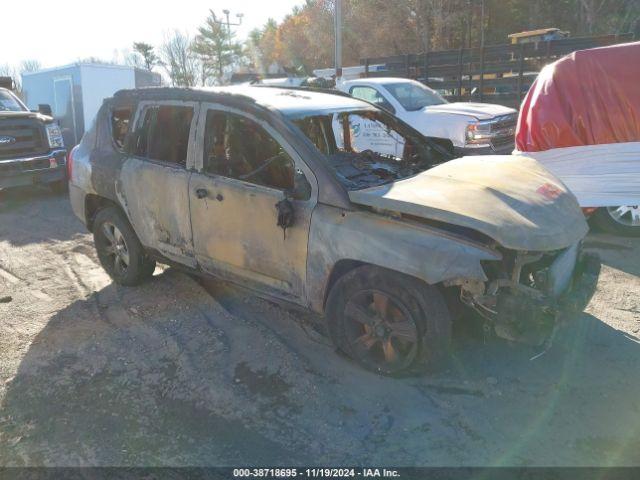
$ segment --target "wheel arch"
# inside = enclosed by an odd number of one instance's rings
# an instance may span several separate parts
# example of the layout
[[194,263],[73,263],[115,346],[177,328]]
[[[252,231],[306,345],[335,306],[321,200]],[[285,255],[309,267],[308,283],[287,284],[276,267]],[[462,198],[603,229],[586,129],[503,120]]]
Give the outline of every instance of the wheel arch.
[[365,266],[374,267],[387,272],[404,276],[425,285],[429,285],[437,288],[444,293],[445,288],[442,282],[429,283],[424,278],[407,272],[400,269],[395,269],[376,263],[351,259],[341,259],[334,264],[328,277],[324,290],[322,308],[323,312],[326,310],[328,298],[332,289],[338,280],[348,273],[357,268]]
[[87,194],[85,197],[85,223],[89,231],[93,231],[93,223],[99,211],[109,207],[114,207],[120,210],[126,217],[126,214],[118,204],[107,198],[99,195],[91,194]]
[[328,277],[324,290],[323,297],[322,310],[324,311],[326,308],[327,301],[331,290],[339,278],[356,268],[366,265],[373,265],[366,262],[349,259],[341,259],[334,264]]

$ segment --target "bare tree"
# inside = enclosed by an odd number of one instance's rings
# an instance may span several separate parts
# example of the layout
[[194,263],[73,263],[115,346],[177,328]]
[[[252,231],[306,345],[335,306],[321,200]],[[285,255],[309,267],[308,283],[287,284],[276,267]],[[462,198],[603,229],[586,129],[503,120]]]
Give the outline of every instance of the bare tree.
[[196,85],[199,73],[199,67],[197,59],[194,55],[191,47],[192,41],[189,35],[176,30],[172,34],[166,35],[163,43],[160,48],[160,56],[163,65],[166,70],[171,82],[175,86],[192,86]]
[[20,73],[29,73],[38,71],[42,69],[42,65],[40,61],[33,59],[29,59],[22,61],[20,65]]
[[123,60],[125,65],[134,67],[139,68],[146,68],[145,61],[139,53],[135,52],[126,52],[123,56]]
[[19,70],[7,63],[8,64],[0,65],[0,77],[8,77],[12,78],[14,86],[15,91],[20,95],[22,91],[21,79]]

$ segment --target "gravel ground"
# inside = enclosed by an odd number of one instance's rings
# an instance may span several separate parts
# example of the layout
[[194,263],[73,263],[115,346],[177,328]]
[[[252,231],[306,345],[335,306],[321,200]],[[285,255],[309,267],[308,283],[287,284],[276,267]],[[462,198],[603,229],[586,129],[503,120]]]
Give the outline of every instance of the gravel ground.
[[335,353],[326,339],[312,328],[312,316],[272,304],[241,289],[213,281],[199,282],[172,269],[158,268],[151,282],[133,289],[114,285],[98,265],[90,236],[72,214],[67,199],[36,188],[19,192],[0,192],[0,466],[155,465],[388,465],[401,466],[516,465],[640,465],[640,241],[592,234],[587,245],[600,253],[605,263],[597,293],[585,314],[560,334],[549,353],[532,362],[533,350],[463,333],[456,335],[454,359],[448,369],[433,376],[395,380],[367,373]]

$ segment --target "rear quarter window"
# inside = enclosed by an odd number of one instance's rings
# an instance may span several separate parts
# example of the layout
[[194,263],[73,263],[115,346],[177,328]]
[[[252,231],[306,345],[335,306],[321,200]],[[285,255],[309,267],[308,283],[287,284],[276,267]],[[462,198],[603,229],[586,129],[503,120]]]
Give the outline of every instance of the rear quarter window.
[[114,107],[111,111],[111,134],[114,144],[118,150],[123,151],[125,146],[126,137],[128,133],[133,110],[133,106],[126,106],[122,107]]

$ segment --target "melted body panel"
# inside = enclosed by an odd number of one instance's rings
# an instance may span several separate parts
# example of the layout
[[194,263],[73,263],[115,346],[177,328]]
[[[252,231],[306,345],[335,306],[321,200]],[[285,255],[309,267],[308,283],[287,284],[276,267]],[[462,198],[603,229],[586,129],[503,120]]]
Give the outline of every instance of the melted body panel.
[[[275,204],[284,198],[283,192],[237,180],[194,173],[189,187],[195,251],[197,260],[204,270],[214,274],[223,274],[248,280],[288,295],[303,297],[304,293],[309,225],[314,202],[294,201],[295,220],[286,231],[277,225],[278,212]],[[197,198],[197,190],[205,190],[208,195],[203,198]]]
[[534,160],[515,155],[506,156],[464,157],[435,167],[413,177],[377,187],[348,192],[351,200],[355,203],[466,227],[483,233],[509,249],[547,251],[568,247],[587,235],[588,226],[575,198],[560,181]]
[[310,306],[317,311],[323,311],[328,278],[337,261],[348,260],[376,265],[413,276],[432,284],[461,277],[486,281],[486,277],[479,261],[501,259],[500,254],[483,246],[425,226],[419,226],[366,211],[347,211],[324,205],[318,205],[314,211],[309,234],[309,255],[307,279]]
[[119,181],[116,187],[119,202],[126,212],[135,231],[143,245],[158,251],[170,259],[192,267],[196,266],[193,250],[193,242],[190,217],[188,188],[191,172],[181,167],[173,167],[131,157],[127,159],[123,165]]

